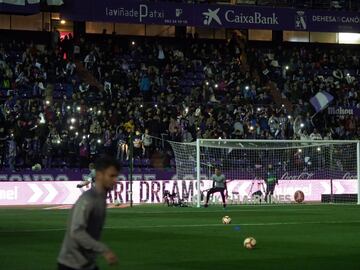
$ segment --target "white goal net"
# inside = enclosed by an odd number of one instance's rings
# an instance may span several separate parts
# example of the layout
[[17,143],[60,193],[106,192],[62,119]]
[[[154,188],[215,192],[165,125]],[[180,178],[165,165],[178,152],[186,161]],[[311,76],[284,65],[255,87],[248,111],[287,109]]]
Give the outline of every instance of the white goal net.
[[[207,192],[212,186],[211,178],[216,168],[220,168],[221,172],[225,175],[227,184],[227,198],[228,204],[281,203],[288,203],[301,202],[303,198],[305,203],[313,202],[344,203],[360,203],[359,189],[360,159],[359,141],[325,141],[321,140],[303,141],[272,141],[250,140],[200,139],[193,143],[182,143],[170,142],[175,154],[177,178],[182,180],[191,179],[197,179],[193,199],[199,207]],[[268,190],[271,185],[267,176],[269,172],[274,175],[276,184],[272,192]],[[214,195],[211,202],[215,203],[219,201],[219,195]]]

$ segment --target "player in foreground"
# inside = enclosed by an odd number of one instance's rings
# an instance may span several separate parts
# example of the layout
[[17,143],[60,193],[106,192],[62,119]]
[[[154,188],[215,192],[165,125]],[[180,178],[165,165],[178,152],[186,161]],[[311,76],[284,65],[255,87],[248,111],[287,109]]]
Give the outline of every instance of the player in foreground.
[[226,184],[226,180],[224,174],[222,174],[220,169],[219,168],[215,168],[215,173],[211,178],[213,181],[213,186],[208,192],[206,198],[206,202],[204,206],[204,207],[208,207],[208,202],[211,194],[218,192],[220,192],[221,195],[224,208],[226,207],[225,194],[225,190],[227,190]]
[[85,186],[88,186],[89,184],[93,185],[95,182],[95,176],[96,174],[95,165],[94,163],[90,163],[89,166],[90,173],[86,176],[84,181],[77,185],[77,188],[81,188]]
[[70,215],[65,236],[60,253],[58,257],[58,270],[98,270],[96,263],[96,256],[101,253],[110,265],[117,263],[117,256],[104,244],[99,241],[102,229],[104,224],[106,213],[106,195],[108,190],[113,188],[120,170],[120,166],[117,161],[109,157],[104,157],[97,160],[95,164],[96,173],[95,178],[95,187],[83,193],[72,208]]

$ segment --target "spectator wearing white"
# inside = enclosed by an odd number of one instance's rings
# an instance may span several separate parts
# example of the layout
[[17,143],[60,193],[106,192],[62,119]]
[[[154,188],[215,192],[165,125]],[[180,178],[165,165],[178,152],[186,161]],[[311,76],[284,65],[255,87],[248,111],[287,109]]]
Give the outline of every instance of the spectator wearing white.
[[104,82],[104,89],[108,97],[108,98],[112,98],[112,85],[110,81],[106,80]]
[[300,137],[300,140],[308,140],[309,138],[309,137],[306,130],[302,131],[301,131],[298,133]]
[[212,78],[213,76],[213,72],[211,66],[208,65],[204,67],[204,71],[207,77]]
[[89,52],[91,53],[87,54],[84,60],[86,70],[87,69],[91,69],[95,62],[96,62],[96,58],[94,52]]
[[66,65],[66,71],[67,75],[71,75],[70,76],[74,75],[75,70],[76,68],[76,64],[74,62],[70,61],[68,61]]
[[234,124],[234,132],[232,133],[236,134],[234,133],[241,135],[245,134],[244,133],[244,129],[243,125],[240,121],[236,121]]
[[165,58],[165,53],[161,45],[158,45],[158,56],[157,58],[161,61],[163,61]]
[[322,136],[321,135],[315,127],[313,131],[310,135],[310,139],[313,140],[322,140]]
[[303,126],[304,128],[304,124],[301,122],[303,122],[302,117],[303,116],[299,115],[295,118],[293,125],[293,130],[294,134],[299,136],[300,137],[301,137]]
[[89,85],[84,82],[80,84],[79,87],[79,91],[82,93],[86,92],[87,90],[88,92],[89,86]]
[[268,124],[270,128],[270,132],[276,137],[280,131],[279,128],[280,127],[279,123],[279,119],[274,115],[273,115],[269,118],[268,123]]
[[327,132],[328,133],[324,136],[324,140],[332,140],[332,132],[331,131]]

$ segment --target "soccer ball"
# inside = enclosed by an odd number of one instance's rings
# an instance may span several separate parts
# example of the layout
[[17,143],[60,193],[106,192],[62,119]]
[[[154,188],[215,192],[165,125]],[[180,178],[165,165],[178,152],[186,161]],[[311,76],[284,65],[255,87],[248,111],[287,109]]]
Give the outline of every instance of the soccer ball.
[[256,245],[256,239],[252,237],[249,237],[245,239],[244,242],[244,247],[248,249],[253,249]]
[[301,203],[303,202],[305,197],[303,192],[300,190],[299,190],[295,192],[294,195],[294,199],[297,203]]
[[222,219],[222,223],[225,224],[230,224],[231,222],[231,218],[228,216],[224,216]]

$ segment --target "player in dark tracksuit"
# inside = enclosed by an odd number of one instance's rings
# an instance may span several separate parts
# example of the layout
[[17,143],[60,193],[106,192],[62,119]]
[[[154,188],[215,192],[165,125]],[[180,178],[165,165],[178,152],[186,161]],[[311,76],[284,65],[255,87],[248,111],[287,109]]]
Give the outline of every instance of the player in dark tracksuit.
[[217,192],[220,192],[222,199],[224,208],[226,207],[225,192],[226,188],[227,190],[226,183],[226,179],[224,175],[225,174],[222,174],[219,168],[217,168],[215,169],[215,173],[212,177],[213,182],[213,186],[208,192],[206,198],[206,202],[204,206],[207,207],[208,207],[208,203],[210,195]]
[[276,173],[271,163],[268,166],[268,169],[264,177],[264,179],[266,183],[266,190],[265,201],[268,201],[268,197],[269,195],[273,195],[275,188],[275,187],[278,182],[278,180],[276,176]]
[[82,194],[74,205],[70,213],[70,218],[68,219],[67,228],[60,252],[57,260],[58,264],[58,270],[97,270],[96,262],[96,258],[99,254],[103,255],[107,262],[111,265],[116,264],[118,260],[116,255],[103,243],[100,240],[106,217],[106,195],[107,191],[112,189],[115,184],[120,170],[120,166],[114,158],[104,157],[97,160],[95,164],[95,179],[96,185]]

